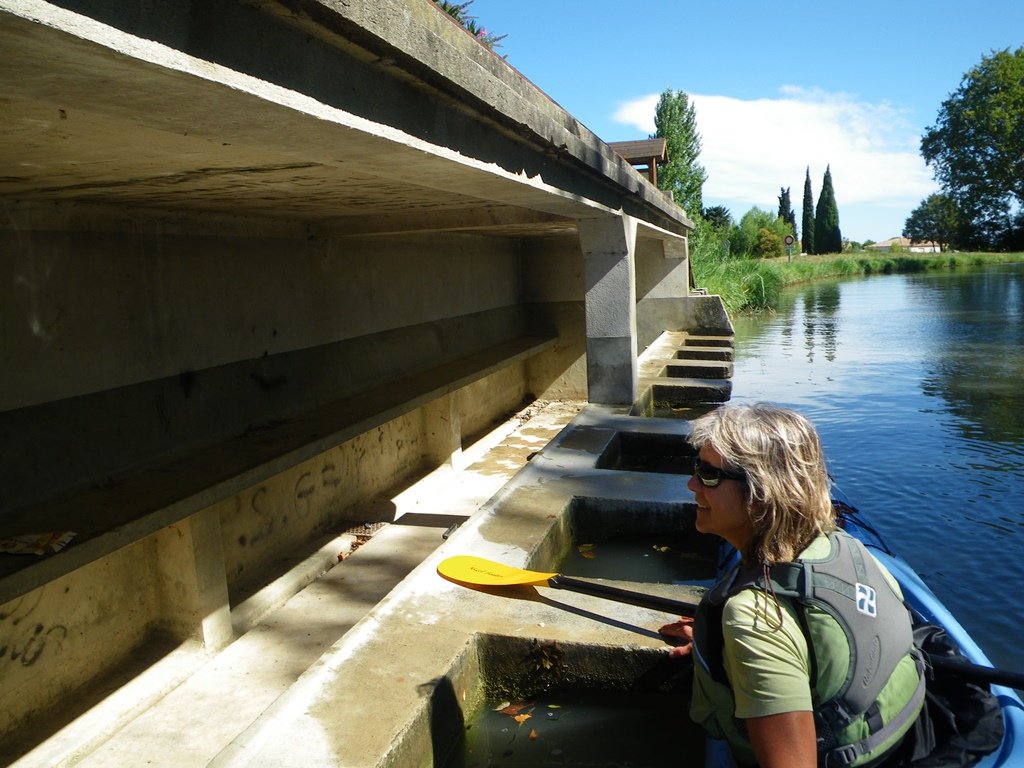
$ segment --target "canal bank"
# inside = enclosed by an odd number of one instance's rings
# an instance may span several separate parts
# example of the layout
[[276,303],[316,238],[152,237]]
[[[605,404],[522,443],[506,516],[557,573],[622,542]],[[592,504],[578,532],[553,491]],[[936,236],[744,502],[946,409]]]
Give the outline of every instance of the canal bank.
[[698,283],[723,299],[728,310],[735,315],[746,312],[773,311],[779,308],[781,292],[790,287],[815,281],[885,274],[909,274],[952,271],[988,265],[1011,264],[1024,262],[1024,254],[1000,253],[970,253],[954,252],[928,255],[904,253],[875,253],[850,251],[842,254],[810,255],[802,254],[783,259],[723,258],[715,251],[697,254],[695,277]]

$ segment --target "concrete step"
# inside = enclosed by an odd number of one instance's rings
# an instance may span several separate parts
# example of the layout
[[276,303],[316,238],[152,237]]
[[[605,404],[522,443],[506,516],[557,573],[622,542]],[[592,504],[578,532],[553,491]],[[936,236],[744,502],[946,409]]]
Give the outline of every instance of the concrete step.
[[733,352],[733,336],[725,331],[719,332],[708,331],[701,333],[665,332],[647,349],[639,361],[638,370],[638,384],[642,395],[632,412],[638,414],[674,418],[693,418],[695,409],[727,402],[732,394]]
[[674,357],[678,359],[693,360],[718,360],[731,361],[733,358],[733,347],[715,347],[685,346],[676,351]]
[[404,521],[417,515],[406,515],[374,536],[350,557],[293,597],[280,609],[222,651],[162,699],[146,710],[76,765],[89,768],[137,765],[202,766],[208,763],[267,710],[332,645],[341,638],[442,542],[443,528]]
[[667,362],[661,375],[674,378],[689,378],[708,379],[713,378],[728,379],[732,377],[733,371],[733,364],[727,361],[703,360],[698,359],[681,362]]
[[655,406],[689,406],[708,403],[725,403],[730,399],[732,390],[732,381],[723,379],[681,377],[679,378],[660,378],[653,385],[652,397]]
[[734,345],[734,337],[727,335],[694,335],[688,334],[683,341],[684,346],[709,347],[727,347],[732,348]]

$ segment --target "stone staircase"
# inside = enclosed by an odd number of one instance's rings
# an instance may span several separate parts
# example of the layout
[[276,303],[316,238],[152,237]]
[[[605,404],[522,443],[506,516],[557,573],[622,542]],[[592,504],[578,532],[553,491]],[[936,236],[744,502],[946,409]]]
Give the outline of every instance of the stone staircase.
[[704,329],[692,332],[666,331],[648,348],[638,362],[638,401],[633,411],[634,415],[680,417],[692,417],[699,412],[728,401],[732,392],[732,384],[734,339],[731,329]]

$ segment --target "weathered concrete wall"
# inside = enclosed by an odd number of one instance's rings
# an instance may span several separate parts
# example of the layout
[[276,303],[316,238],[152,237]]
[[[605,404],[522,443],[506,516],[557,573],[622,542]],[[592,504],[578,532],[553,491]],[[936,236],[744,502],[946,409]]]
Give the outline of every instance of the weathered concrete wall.
[[[142,220],[113,233],[72,230],[20,230],[17,219],[0,222],[0,318],[5,330],[2,364],[18,361],[19,376],[7,379],[0,390],[0,410],[4,411],[259,357],[272,356],[407,326],[486,311],[519,303],[519,265],[515,241],[460,235],[364,240],[302,234],[296,237],[249,234],[254,222],[225,220],[219,235],[161,234],[158,220]],[[403,350],[413,360],[418,349]]]
[[309,409],[409,371],[462,355],[525,332],[520,296],[521,265],[515,240],[456,235],[375,240],[249,236],[241,223],[217,236],[160,233],[155,223],[143,221],[133,233],[0,229],[0,322],[5,330],[0,369],[19,372],[0,383],[0,465],[6,491],[0,510],[27,503],[44,488],[51,493],[95,481],[141,463]]
[[[422,440],[423,420],[418,412],[413,412],[362,435],[213,507],[220,519],[227,581],[231,590],[255,586],[268,577],[267,565],[275,559],[293,552],[319,535],[332,531],[336,533],[363,521],[345,517],[355,505],[366,502],[423,467]],[[390,515],[381,519],[389,522],[394,518]]]
[[530,238],[523,243],[522,289],[524,301],[528,303],[527,317],[558,329],[560,344],[551,352],[528,361],[530,391],[537,396],[553,399],[586,397],[587,388],[583,263],[579,237],[574,234],[551,238]]
[[0,734],[8,736],[25,716],[72,697],[77,688],[105,675],[122,663],[159,627],[160,598],[155,575],[152,542],[141,542],[110,557],[92,564],[0,607],[0,698],[5,702],[0,711]]
[[[437,464],[424,456],[432,408],[428,406],[391,421],[218,504],[0,607],[0,698],[6,703],[0,721],[0,740],[12,737],[20,723],[74,698],[76,691],[124,667],[133,654],[146,653],[154,640],[195,640],[214,651],[233,639],[231,610],[326,538],[367,520],[369,503],[377,521],[392,521],[394,509],[378,501],[385,491]],[[469,407],[455,408],[454,440],[461,438],[460,418],[466,418],[467,435],[479,432],[521,401],[526,383],[522,365],[512,366],[449,396]]]
[[[220,219],[217,234],[208,233],[209,222],[178,217],[171,232],[162,231],[158,219],[144,215],[134,228],[119,227],[116,213],[93,207],[95,229],[22,228],[16,215],[0,233],[0,322],[5,330],[0,368],[19,371],[0,385],[0,467],[6,488],[2,509],[18,507],[289,415],[536,328],[557,330],[558,317],[541,302],[523,302],[524,265],[518,240],[458,234],[383,238],[318,237],[285,222]],[[230,609],[318,539],[360,522],[351,511],[408,477],[436,464],[521,402],[531,388],[526,363],[516,363],[446,397],[451,405],[443,420],[433,404],[410,412],[0,608],[0,645],[6,646],[0,696],[9,703],[0,733],[9,732],[20,719],[55,705],[79,688],[117,668],[156,633],[218,646],[231,639]],[[561,373],[559,360],[537,364],[555,378]]]
[[642,353],[664,330],[685,330],[691,328],[688,305],[689,265],[684,248],[670,249],[665,242],[641,236],[638,240],[636,254],[636,273],[638,348]]
[[508,413],[523,404],[524,400],[532,400],[536,398],[528,388],[528,382],[526,374],[526,363],[519,363],[497,372],[466,387],[459,393],[459,408],[458,417],[463,438],[463,443],[467,444],[491,429]]

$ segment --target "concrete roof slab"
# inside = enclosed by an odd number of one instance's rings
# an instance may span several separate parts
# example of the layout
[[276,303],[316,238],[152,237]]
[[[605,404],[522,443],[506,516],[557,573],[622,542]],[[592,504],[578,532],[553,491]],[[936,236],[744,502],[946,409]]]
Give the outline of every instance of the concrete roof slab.
[[[360,216],[369,232],[387,232],[389,217],[420,216],[419,227],[436,211],[444,229],[458,228],[460,213],[474,232],[489,229],[478,213],[481,204],[507,211],[492,224],[496,233],[568,231],[576,218],[627,212],[639,216],[661,236],[686,232],[686,216],[602,143],[497,57],[481,70],[477,43],[447,23],[416,36],[409,24],[437,23],[429,3],[360,4],[304,3],[324,14],[348,12],[347,31],[366,45],[367,34],[402,60],[367,60],[367,52],[334,29],[320,28],[318,39],[291,53],[304,58],[289,72],[273,65],[271,51],[238,54],[238,43],[196,45],[207,59],[173,47],[182,31],[152,30],[168,41],[150,40],[43,0],[1,0],[0,5],[0,64],[5,120],[0,129],[0,199],[100,201],[157,208],[230,212],[323,222]],[[281,18],[264,11],[273,3],[258,3],[259,13],[244,3],[224,2],[217,21],[238,24],[238,35],[281,35]],[[407,36],[393,31],[387,41],[375,36],[396,13]],[[344,82],[344,74],[372,81],[373,95]],[[458,101],[451,89],[476,88],[473,100]],[[441,74],[423,66],[456,57]],[[423,21],[397,13],[407,6],[412,16],[429,10]],[[456,42],[438,52],[430,41]],[[373,30],[356,31],[372,15]],[[411,225],[398,218],[396,232]],[[439,94],[438,77],[450,92]],[[130,29],[131,22],[109,18]],[[413,100],[416,110],[401,107]]]

